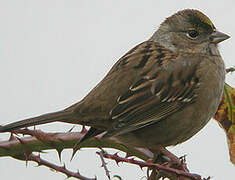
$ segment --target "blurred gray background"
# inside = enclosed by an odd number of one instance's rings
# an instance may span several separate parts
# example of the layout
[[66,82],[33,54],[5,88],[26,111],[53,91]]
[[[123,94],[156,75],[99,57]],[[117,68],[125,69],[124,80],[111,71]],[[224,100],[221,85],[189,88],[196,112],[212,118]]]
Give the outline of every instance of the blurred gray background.
[[[179,10],[187,8],[196,8],[207,14],[219,30],[229,34],[232,38],[220,44],[221,53],[225,61],[227,68],[235,64],[235,53],[234,49],[235,43],[235,28],[234,21],[235,13],[233,0],[222,1],[188,0],[175,1],[165,0],[141,0],[42,0],[0,0],[0,108],[0,125],[37,115],[62,109],[80,100],[101,80],[116,61],[126,52],[137,44],[148,39],[164,19]],[[186,155],[188,165],[191,171],[205,176],[212,176],[214,180],[232,179],[234,175],[234,167],[230,162],[225,134],[213,119],[201,132],[188,141],[178,146],[168,148],[179,156]],[[0,158],[0,167],[1,179],[34,180],[48,179],[53,180],[62,180],[66,178],[63,174],[53,172],[44,167],[35,167],[36,163],[29,163],[27,169],[24,162],[18,161],[8,157]],[[71,155],[71,150],[64,151],[62,155],[62,162],[66,163],[67,167],[72,170],[79,169],[82,174],[91,177],[97,176],[99,180],[106,179],[99,157],[94,153],[98,150],[82,149],[71,163],[69,160]],[[108,167],[111,171],[111,175],[119,174],[124,180],[139,179],[146,174],[139,167],[123,164],[118,167],[113,161],[108,161]],[[40,126],[44,131],[66,131],[70,129],[71,125],[60,123]],[[41,157],[60,165],[56,152],[50,151]],[[231,85],[235,86],[234,74],[227,76],[227,82]],[[6,140],[9,134],[0,134],[0,140]]]

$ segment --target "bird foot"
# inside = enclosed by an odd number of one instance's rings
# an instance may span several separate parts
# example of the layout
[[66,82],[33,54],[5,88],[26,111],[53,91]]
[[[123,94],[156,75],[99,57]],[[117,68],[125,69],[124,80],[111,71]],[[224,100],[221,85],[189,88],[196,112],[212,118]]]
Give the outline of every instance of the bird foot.
[[161,148],[159,152],[154,161],[154,162],[162,165],[167,167],[171,167],[172,168],[181,170],[185,172],[189,172],[189,171],[186,165],[186,156],[179,157],[179,158],[166,149],[165,148]]

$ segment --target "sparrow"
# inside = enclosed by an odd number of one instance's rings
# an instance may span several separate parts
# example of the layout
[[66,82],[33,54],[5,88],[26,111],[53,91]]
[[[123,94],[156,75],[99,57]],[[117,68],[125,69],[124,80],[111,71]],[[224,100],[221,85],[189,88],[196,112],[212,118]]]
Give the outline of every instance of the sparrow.
[[117,61],[101,82],[100,82],[79,102],[63,110],[23,120],[5,125],[0,127],[0,132],[10,132],[17,129],[56,121],[89,126],[91,127],[80,143],[99,134],[103,133],[103,138],[115,137],[124,144],[129,146],[153,148],[174,145],[184,142],[194,135],[204,127],[215,113],[220,102],[223,92],[225,76],[225,68],[223,60],[218,49],[218,44],[223,41],[229,38],[229,36],[217,30],[211,20],[204,14],[198,10],[190,9],[185,9],[174,14],[166,19],[149,39],[133,48]]

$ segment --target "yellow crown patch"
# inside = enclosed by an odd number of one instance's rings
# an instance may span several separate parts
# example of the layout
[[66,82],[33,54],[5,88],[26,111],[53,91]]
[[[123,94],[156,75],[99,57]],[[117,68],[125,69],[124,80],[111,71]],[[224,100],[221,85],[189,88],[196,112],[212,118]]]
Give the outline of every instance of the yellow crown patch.
[[196,10],[195,11],[195,12],[202,22],[209,25],[210,26],[214,29],[215,27],[211,20],[205,15],[201,12]]

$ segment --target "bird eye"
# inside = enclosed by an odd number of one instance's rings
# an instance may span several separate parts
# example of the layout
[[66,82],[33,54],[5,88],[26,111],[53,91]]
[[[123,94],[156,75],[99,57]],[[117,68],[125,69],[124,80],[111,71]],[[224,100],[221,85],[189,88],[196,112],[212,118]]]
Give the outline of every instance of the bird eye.
[[194,30],[190,30],[187,32],[187,36],[191,38],[192,39],[196,39],[197,38],[199,34],[198,31]]

